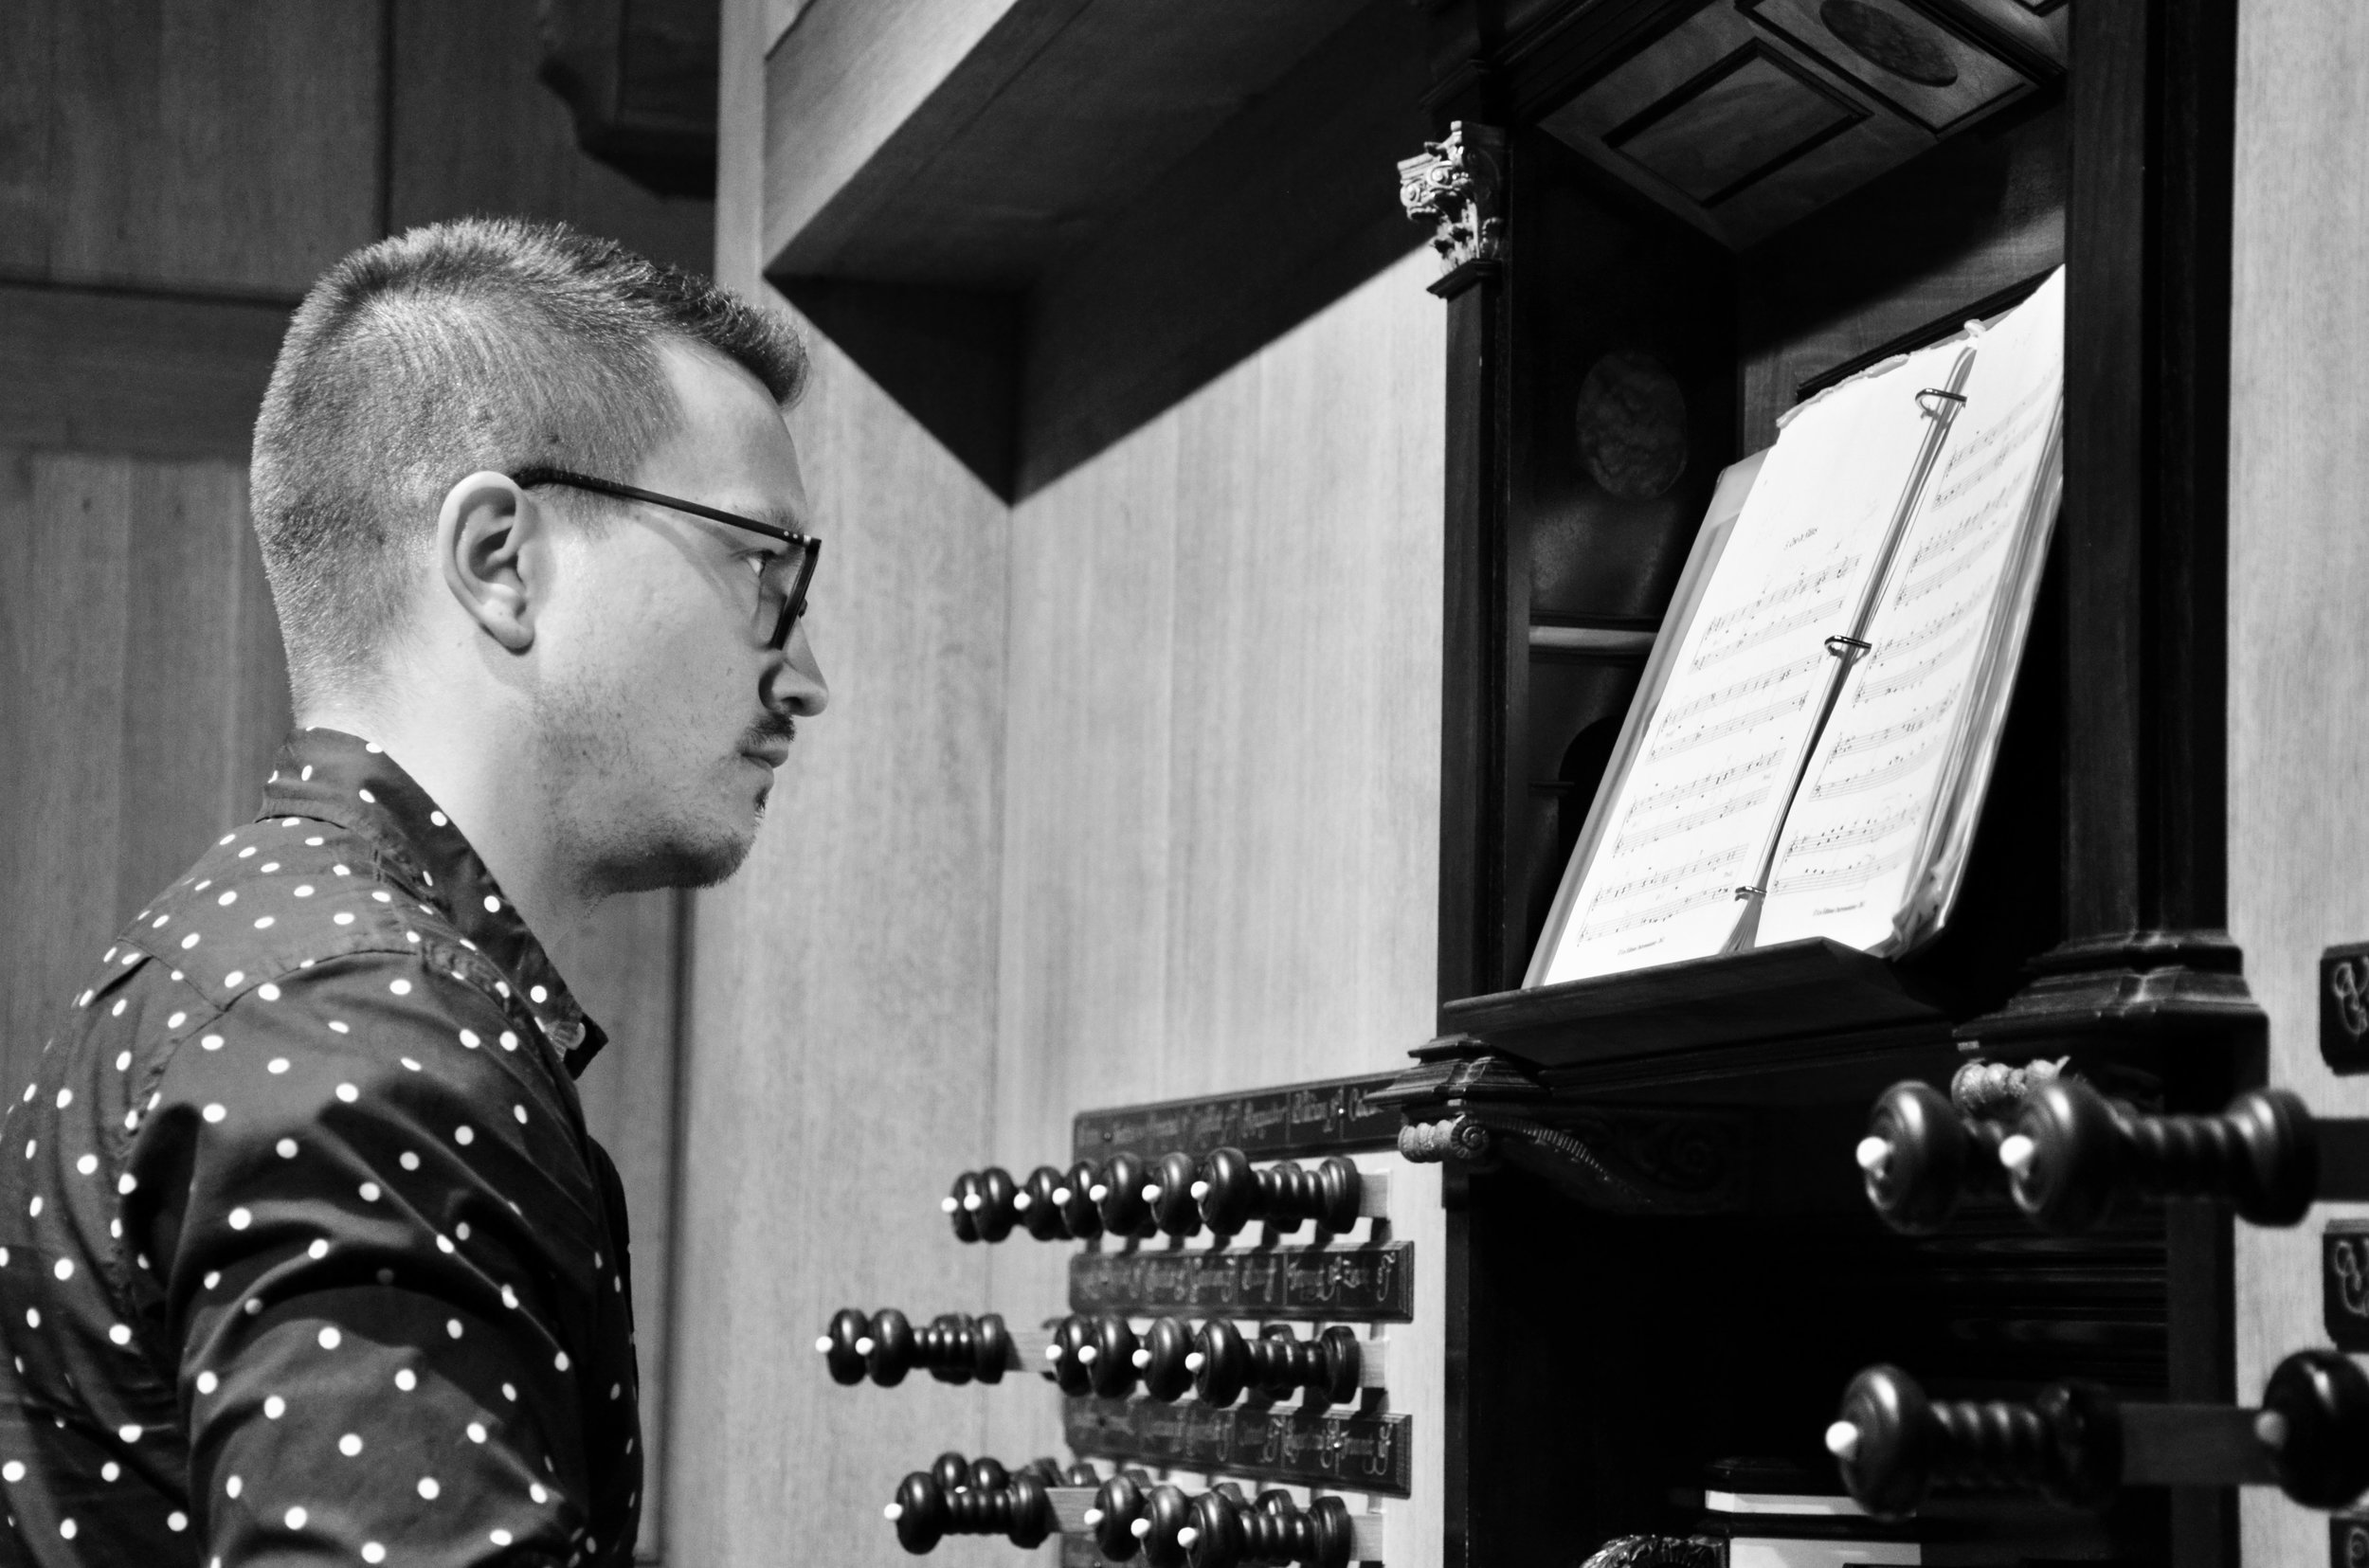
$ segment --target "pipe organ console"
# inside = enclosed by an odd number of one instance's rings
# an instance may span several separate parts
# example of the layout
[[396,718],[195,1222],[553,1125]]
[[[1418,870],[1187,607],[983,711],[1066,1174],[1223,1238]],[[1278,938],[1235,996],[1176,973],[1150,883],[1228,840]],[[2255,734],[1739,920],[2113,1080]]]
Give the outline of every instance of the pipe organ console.
[[[2229,926],[2232,274],[2237,0],[1433,0],[1366,6],[1276,94],[1236,81],[1247,116],[1325,115],[1305,148],[1245,117],[1075,260],[1160,254],[1138,223],[1179,192],[1256,194],[1241,229],[1144,274],[1208,281],[1219,259],[1294,276],[1269,304],[1281,322],[1309,254],[1268,237],[1286,213],[1335,213],[1366,279],[1383,259],[1357,170],[1331,171],[1318,204],[1261,183],[1414,113],[1399,194],[1437,256],[1444,368],[1441,655],[1435,1018],[1412,1062],[1367,1079],[1080,1115],[1065,1159],[963,1172],[941,1200],[957,1244],[1067,1247],[1067,1296],[996,1315],[847,1308],[823,1328],[819,1368],[842,1384],[1050,1382],[1073,1457],[1009,1472],[949,1461],[906,1478],[893,1506],[908,1548],[976,1530],[1088,1561],[1546,1564],[2141,1563],[2235,1568],[2241,1487],[2253,1513],[2343,1505],[2363,1479],[2363,1380],[2344,1357],[2304,1346],[2242,1392],[2237,1223],[2293,1226],[2318,1199],[2369,1197],[2369,1125],[2321,1120],[2270,1083],[2270,1036]],[[1706,684],[1666,715],[1637,702],[1683,657],[1673,638],[1742,550],[1787,413],[1828,394],[1903,436],[1872,506],[1899,524],[1878,543],[1836,545],[1817,494],[1770,536],[1816,553],[1757,580],[1691,661]],[[1986,336],[2037,367],[1984,444],[1944,444],[1982,384]],[[2369,1231],[2330,1232],[2328,1257],[2369,1349]],[[1640,859],[1586,912],[1565,868],[1625,838]],[[1785,729],[1882,666],[1859,731]],[[1604,783],[1651,749],[1673,770],[1630,818]],[[1974,550],[1998,546],[2025,568],[2015,596],[1968,594]],[[947,124],[1028,100],[958,70]],[[1947,343],[1958,367],[1913,389],[1861,377]],[[1890,651],[1852,563],[1900,573]],[[2369,980],[2346,968],[2347,1039],[2369,1070]],[[1790,890],[1778,887],[1796,790],[1815,817]],[[1998,657],[1928,702],[1920,684],[1978,645]],[[1561,970],[1541,937],[1570,928],[1585,951]],[[1148,283],[1081,287],[1062,298],[1149,298]],[[1340,1042],[1375,1070],[1405,1041]],[[1836,772],[1784,769],[1827,736]],[[1209,286],[1230,319],[1257,291]],[[835,230],[812,259],[861,250]]]
[[1028,1548],[1057,1538],[1069,1563],[1143,1562],[1151,1568],[1437,1563],[1415,1519],[1437,1519],[1442,1340],[1438,1288],[1422,1265],[1438,1259],[1438,1174],[1405,1164],[1393,1150],[1401,1118],[1366,1100],[1383,1077],[1081,1114],[1068,1165],[1041,1164],[1019,1180],[998,1165],[960,1173],[940,1203],[958,1243],[1069,1242],[1068,1308],[1015,1320],[997,1313],[913,1315],[895,1307],[838,1310],[814,1343],[829,1378],[843,1386],[895,1387],[918,1372],[946,1384],[1051,1384],[1075,1458],[1015,1467],[949,1453],[902,1478],[885,1510],[904,1549],[925,1554],[949,1535],[991,1535]]

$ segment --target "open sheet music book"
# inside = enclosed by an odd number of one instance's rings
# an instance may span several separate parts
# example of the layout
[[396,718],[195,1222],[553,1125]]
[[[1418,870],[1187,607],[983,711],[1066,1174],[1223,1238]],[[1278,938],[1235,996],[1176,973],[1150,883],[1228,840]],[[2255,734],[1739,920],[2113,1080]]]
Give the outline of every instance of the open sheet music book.
[[1877,368],[1793,411],[1775,444],[1723,475],[1532,961],[1527,984],[1546,984],[1819,935],[1874,954],[1903,953],[1941,929],[1957,892],[1997,748],[2061,491],[2063,279],[2062,272],[1992,325]]

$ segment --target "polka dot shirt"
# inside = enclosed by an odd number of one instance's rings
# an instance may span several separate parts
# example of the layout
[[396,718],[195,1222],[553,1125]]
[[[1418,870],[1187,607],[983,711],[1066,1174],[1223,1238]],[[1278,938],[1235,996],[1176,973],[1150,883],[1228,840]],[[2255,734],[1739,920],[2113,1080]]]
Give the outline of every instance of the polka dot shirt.
[[226,836],[124,929],[69,1000],[65,1020],[0,1124],[0,1563],[423,1564],[510,1562],[620,1568],[633,1559],[642,1469],[624,1199],[613,1167],[585,1128],[572,1079],[603,1041],[457,828],[385,754],[348,735],[311,730],[282,748],[259,821]]

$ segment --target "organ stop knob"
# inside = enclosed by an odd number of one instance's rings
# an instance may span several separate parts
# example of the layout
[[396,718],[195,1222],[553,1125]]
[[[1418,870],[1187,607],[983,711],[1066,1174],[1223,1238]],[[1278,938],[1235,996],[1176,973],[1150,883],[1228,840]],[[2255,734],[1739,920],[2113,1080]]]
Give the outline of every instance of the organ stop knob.
[[900,1545],[916,1556],[932,1550],[947,1534],[1003,1534],[1015,1545],[1025,1548],[1039,1545],[1058,1529],[1050,1488],[1060,1485],[1093,1485],[1092,1471],[1078,1466],[1065,1471],[1050,1460],[1040,1459],[1013,1473],[989,1457],[967,1462],[958,1453],[942,1454],[930,1470],[908,1473],[883,1513],[895,1525]]
[[2006,1176],[1997,1154],[2005,1131],[1992,1121],[1962,1116],[1947,1097],[1922,1082],[1910,1081],[1892,1086],[1877,1102],[1856,1153],[1870,1203],[1890,1227],[1908,1235],[1928,1235],[1940,1231],[1954,1215],[1964,1197],[2005,1189]]
[[836,1313],[816,1344],[836,1382],[851,1386],[868,1378],[878,1386],[895,1386],[913,1370],[925,1369],[943,1383],[999,1382],[1006,1371],[1036,1370],[1069,1395],[1119,1398],[1141,1387],[1154,1398],[1172,1402],[1190,1391],[1209,1405],[1230,1406],[1247,1394],[1276,1401],[1311,1392],[1322,1402],[1348,1402],[1365,1386],[1383,1386],[1384,1343],[1368,1344],[1347,1325],[1331,1325],[1304,1341],[1284,1325],[1271,1325],[1248,1338],[1230,1320],[1213,1319],[1195,1325],[1168,1316],[1153,1320],[1140,1333],[1119,1313],[1072,1314],[1046,1329],[1008,1329],[1000,1316],[944,1314],[918,1327],[894,1307],[868,1315],[850,1307]]
[[2239,1217],[2254,1224],[2287,1226],[2300,1221],[2322,1188],[2320,1131],[2301,1099],[2285,1090],[2258,1090],[2240,1093],[2220,1115],[2150,1115],[2107,1098],[2079,1081],[2060,1080],[2031,1095],[1998,1153],[2016,1203],[2048,1231],[2077,1232],[2095,1227],[2126,1197],[2211,1197],[2230,1201]]
[[1103,1483],[1083,1518],[1103,1559],[1116,1563],[1140,1559],[1151,1568],[1233,1568],[1245,1563],[1304,1564],[1309,1568],[1346,1568],[1356,1549],[1354,1518],[1339,1498],[1318,1498],[1303,1510],[1285,1490],[1272,1489],[1246,1503],[1239,1489],[1225,1484],[1194,1498],[1173,1486],[1148,1486],[1141,1476],[1123,1472]]
[[2315,1199],[2369,1199],[2369,1122],[2314,1119],[2297,1096],[2275,1089],[2241,1092],[2220,1115],[2148,1114],[2075,1079],[2059,1078],[2038,1084],[2024,1097],[2012,1124],[1963,1116],[1939,1092],[1918,1082],[1896,1085],[1878,1100],[1856,1153],[1871,1203],[1890,1226],[1911,1235],[1930,1234],[1945,1224],[1965,1196],[2003,1190],[2041,1228],[2065,1235],[2093,1229],[2128,1199],[2187,1197],[2224,1200],[2250,1223],[2282,1226],[2298,1223]]
[[1359,1217],[1379,1213],[1383,1179],[1365,1176],[1347,1159],[1332,1156],[1311,1169],[1287,1162],[1262,1170],[1241,1149],[1222,1147],[1199,1160],[1178,1151],[1152,1160],[1123,1150],[1101,1163],[1080,1160],[1065,1172],[1044,1164],[1018,1182],[1000,1166],[961,1173],[941,1204],[959,1240],[1000,1242],[1018,1231],[1045,1241],[1193,1236],[1206,1228],[1217,1236],[1230,1237],[1256,1222],[1288,1235],[1309,1222],[1337,1235],[1353,1228]]
[[1384,1544],[1380,1515],[1356,1515],[1337,1497],[1319,1497],[1303,1508],[1287,1490],[1269,1489],[1249,1500],[1231,1483],[1196,1495],[1131,1470],[1098,1479],[1090,1466],[1040,1459],[1010,1472],[992,1459],[968,1460],[948,1452],[924,1470],[907,1475],[884,1511],[908,1552],[927,1553],[950,1534],[1002,1534],[1018,1546],[1034,1546],[1060,1529],[1084,1533],[1105,1561],[1158,1568],[1251,1568],[1256,1565],[1345,1568],[1352,1561],[1382,1561]]
[[1910,1512],[1937,1487],[1981,1490],[2037,1490],[2068,1505],[2099,1506],[2123,1485],[2276,1485],[2296,1502],[2321,1509],[2342,1506],[2369,1486],[2369,1379],[2348,1357],[2316,1349],[2288,1357],[2269,1379],[2260,1408],[2125,1402],[2094,1384],[2051,1384],[2027,1402],[1931,1400],[1909,1376],[1890,1366],[1871,1367],[1853,1381],[1826,1438],[1853,1497],[1872,1513],[1893,1517]]
[[925,1328],[914,1329],[902,1312],[890,1307],[869,1316],[850,1308],[837,1312],[816,1344],[836,1382],[850,1386],[869,1376],[878,1386],[895,1386],[914,1367],[928,1369],[939,1381],[959,1384],[974,1379],[994,1384],[1017,1362],[1014,1341],[1000,1316],[989,1314],[974,1319],[955,1314],[942,1314]]

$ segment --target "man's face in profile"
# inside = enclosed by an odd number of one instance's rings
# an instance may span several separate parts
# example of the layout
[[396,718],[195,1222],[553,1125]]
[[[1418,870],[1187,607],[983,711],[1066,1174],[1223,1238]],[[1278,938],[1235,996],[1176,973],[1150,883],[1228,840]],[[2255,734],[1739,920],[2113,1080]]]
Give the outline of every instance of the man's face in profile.
[[[759,574],[779,580],[781,543],[656,505],[619,502],[590,527],[553,531],[554,592],[536,632],[548,651],[548,685],[533,735],[552,822],[605,892],[713,884],[732,874],[750,852],[778,767],[788,758],[795,718],[821,712],[828,694],[802,622],[780,651],[767,648]],[[624,482],[799,532],[813,532],[795,449],[780,411],[757,379],[721,356],[678,341],[660,349],[680,412],[678,429],[656,445]]]

